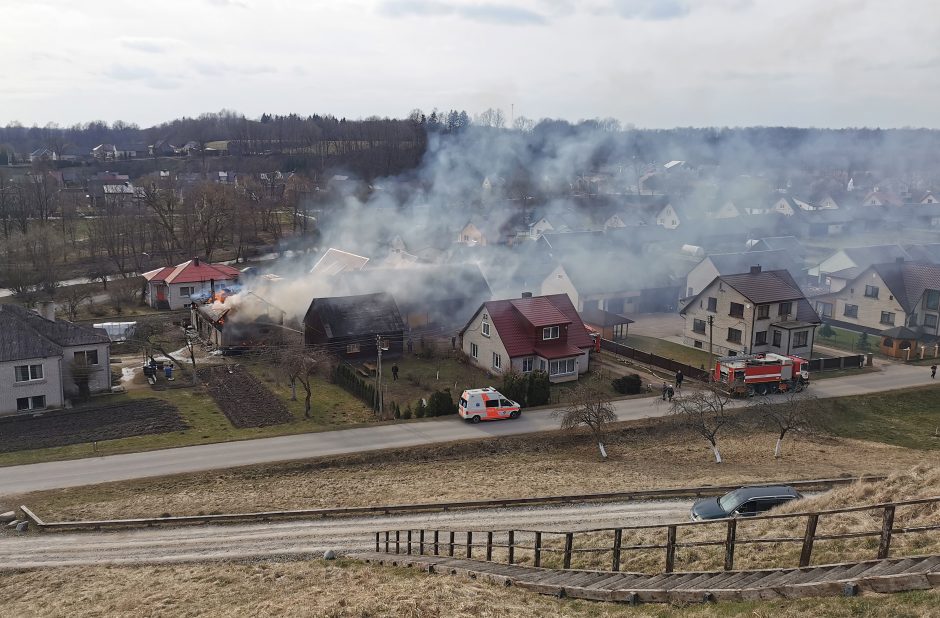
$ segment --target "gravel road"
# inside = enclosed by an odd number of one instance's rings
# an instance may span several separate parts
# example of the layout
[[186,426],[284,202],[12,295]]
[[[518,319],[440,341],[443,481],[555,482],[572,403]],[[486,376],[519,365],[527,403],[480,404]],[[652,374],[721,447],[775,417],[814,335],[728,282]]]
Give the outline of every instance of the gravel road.
[[691,504],[690,500],[666,500],[543,506],[329,519],[244,525],[213,525],[106,532],[56,533],[19,536],[0,536],[0,569],[112,564],[149,564],[317,555],[330,548],[340,552],[372,548],[374,530],[423,528],[474,529],[536,529],[551,530],[584,529],[686,521]]

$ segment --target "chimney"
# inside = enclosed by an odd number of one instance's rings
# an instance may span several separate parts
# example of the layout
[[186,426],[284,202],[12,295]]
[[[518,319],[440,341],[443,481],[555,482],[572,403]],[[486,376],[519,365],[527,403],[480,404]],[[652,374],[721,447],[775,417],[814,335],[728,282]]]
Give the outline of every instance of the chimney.
[[54,322],[56,318],[55,313],[55,303],[52,301],[42,301],[38,303],[38,307],[37,311],[39,315],[45,319],[49,320]]
[[215,283],[214,278],[210,278],[210,289],[211,295],[213,300],[215,300]]
[[524,298],[532,298],[533,295],[532,292],[523,291],[521,297]]
[[194,257],[192,260],[192,262],[194,266],[198,266],[200,265],[200,261],[198,257]]
[[761,273],[762,269],[763,268],[759,265],[755,265],[750,267],[750,274],[757,274]]

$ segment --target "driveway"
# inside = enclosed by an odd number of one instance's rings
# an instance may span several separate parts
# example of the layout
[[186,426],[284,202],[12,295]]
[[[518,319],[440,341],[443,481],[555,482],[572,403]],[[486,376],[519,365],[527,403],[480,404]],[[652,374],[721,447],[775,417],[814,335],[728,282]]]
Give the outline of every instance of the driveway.
[[629,316],[635,321],[629,327],[629,333],[632,334],[658,338],[682,344],[682,335],[685,325],[685,320],[677,313],[648,313]]

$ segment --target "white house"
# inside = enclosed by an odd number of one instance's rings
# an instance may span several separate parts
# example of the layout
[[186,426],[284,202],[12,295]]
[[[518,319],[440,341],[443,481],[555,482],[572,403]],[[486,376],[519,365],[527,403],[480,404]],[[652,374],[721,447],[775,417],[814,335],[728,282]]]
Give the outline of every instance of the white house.
[[[111,392],[110,357],[110,339],[105,331],[55,319],[53,303],[45,303],[42,307],[43,316],[17,305],[9,304],[0,305],[0,414],[21,412],[62,407],[69,398],[80,394],[80,382],[87,381],[88,394]],[[88,368],[87,376],[76,378],[73,370],[76,363],[81,363]]]
[[160,268],[144,273],[143,276],[147,282],[147,301],[153,308],[175,310],[188,307],[195,299],[209,297],[215,292],[231,284],[237,283],[240,270],[224,264],[203,263],[198,257],[193,259],[173,267]]
[[713,254],[705,257],[694,267],[688,273],[686,279],[686,287],[682,298],[688,298],[697,295],[718,276],[731,275],[749,272],[751,267],[758,266],[765,270],[786,270],[795,275],[800,274],[798,262],[791,253],[785,250],[773,250],[718,254]]

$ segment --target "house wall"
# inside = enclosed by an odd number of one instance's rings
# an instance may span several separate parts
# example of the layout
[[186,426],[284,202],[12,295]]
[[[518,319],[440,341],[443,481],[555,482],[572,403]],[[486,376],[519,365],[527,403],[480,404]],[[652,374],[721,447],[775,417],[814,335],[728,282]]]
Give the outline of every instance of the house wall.
[[720,274],[710,259],[706,257],[689,272],[686,279],[686,287],[683,293],[685,297],[690,297],[699,293],[713,281]]
[[[518,361],[518,367],[510,359],[492,320],[488,320],[490,325],[490,335],[485,337],[482,333],[482,324],[484,315],[487,315],[485,307],[482,307],[469,322],[463,334],[461,348],[473,364],[493,374],[500,374],[511,367],[521,370],[521,357]],[[494,352],[501,356],[502,364],[501,369],[494,369],[492,361]],[[475,359],[471,353],[471,343],[478,344],[478,354]]]
[[678,214],[672,206],[671,204],[667,204],[659,213],[656,218],[656,224],[662,226],[667,229],[676,229],[681,224]]
[[564,293],[568,295],[572,303],[579,312],[584,308],[580,305],[580,300],[578,292],[565,271],[564,267],[559,265],[545,278],[540,288],[540,295],[547,295]]
[[482,232],[473,224],[468,224],[460,231],[456,242],[463,244],[476,244],[482,246],[486,246],[486,239]]
[[[883,280],[873,268],[869,268],[853,281],[838,291],[813,298],[814,306],[818,307],[820,302],[833,303],[832,317],[824,320],[832,321],[879,330],[907,324],[908,317]],[[881,324],[881,312],[891,312],[896,314],[894,324],[890,325]],[[865,285],[878,286],[879,294],[877,299],[865,296]],[[858,305],[858,318],[845,316],[845,308],[847,304]]]
[[841,250],[822,261],[818,266],[809,270],[808,274],[812,276],[817,276],[821,273],[830,273],[839,271],[848,268],[856,266],[856,264]]
[[735,218],[740,216],[740,212],[733,202],[727,201],[718,210],[714,212],[711,218],[716,219],[722,219]]
[[76,352],[96,350],[98,357],[98,363],[89,380],[89,390],[91,394],[111,392],[110,355],[110,344],[102,344],[63,347],[64,353],[62,361],[62,387],[66,397],[73,397],[78,395],[78,388],[71,376],[70,366]]
[[[192,302],[191,297],[183,297],[180,290],[185,287],[191,287],[195,288],[194,294],[197,295],[203,294],[208,295],[211,291],[211,285],[209,281],[202,282],[180,283],[174,283],[167,285],[167,290],[166,299],[170,310],[174,310],[183,309]],[[157,308],[156,289],[159,284],[156,282],[150,282],[148,285],[148,302],[152,307]],[[235,279],[215,279],[215,286],[217,291],[226,285],[233,282]]]
[[[0,414],[16,412],[16,402],[17,398],[45,395],[47,408],[61,407],[64,403],[62,389],[61,364],[61,357],[25,359],[0,363]],[[43,378],[39,380],[16,383],[14,366],[41,364],[43,368]]]

